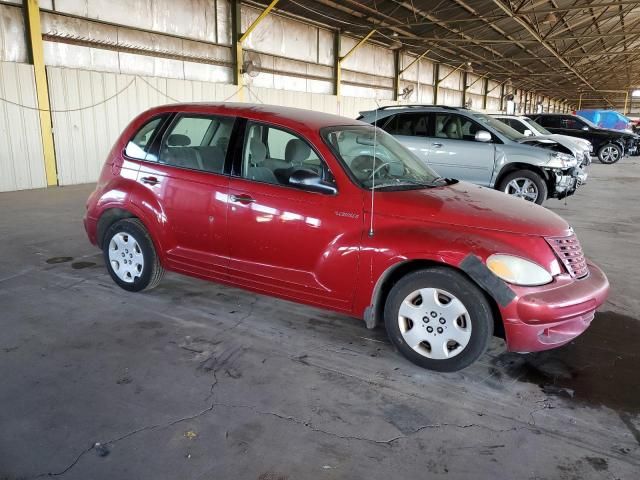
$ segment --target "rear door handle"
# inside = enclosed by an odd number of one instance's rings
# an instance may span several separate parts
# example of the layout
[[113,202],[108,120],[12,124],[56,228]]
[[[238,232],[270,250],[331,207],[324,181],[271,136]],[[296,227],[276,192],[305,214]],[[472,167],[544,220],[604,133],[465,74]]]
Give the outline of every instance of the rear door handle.
[[432,146],[438,148],[439,148],[443,146],[443,144],[438,142],[434,142],[433,144],[432,142]]
[[140,180],[142,183],[150,185],[155,185],[161,182],[155,177],[151,176],[148,177],[142,177]]
[[249,204],[254,203],[257,201],[256,200],[248,195],[230,195],[230,199],[232,203],[233,202],[243,204]]

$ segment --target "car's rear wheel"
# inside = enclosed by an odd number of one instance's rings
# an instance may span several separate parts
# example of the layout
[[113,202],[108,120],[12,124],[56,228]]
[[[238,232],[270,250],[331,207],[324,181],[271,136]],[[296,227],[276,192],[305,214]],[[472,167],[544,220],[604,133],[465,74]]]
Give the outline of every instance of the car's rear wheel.
[[482,291],[463,275],[451,269],[443,267],[434,267],[409,274],[398,281],[391,290],[387,298],[384,311],[384,316],[387,332],[391,341],[405,357],[415,364],[428,369],[448,372],[460,370],[468,366],[484,353],[493,334],[493,316],[491,308]]
[[498,187],[499,190],[512,196],[536,203],[541,206],[546,199],[548,194],[548,188],[543,178],[538,174],[529,170],[518,170],[507,175],[502,179]]
[[601,163],[607,164],[611,164],[615,163],[621,159],[623,155],[623,151],[621,147],[613,143],[609,143],[604,145],[599,149],[598,153],[598,157]]
[[103,245],[104,260],[108,271],[113,280],[123,289],[134,292],[153,288],[158,285],[165,271],[160,262],[149,234],[140,220],[133,218],[127,218],[116,222],[110,226],[105,235]]

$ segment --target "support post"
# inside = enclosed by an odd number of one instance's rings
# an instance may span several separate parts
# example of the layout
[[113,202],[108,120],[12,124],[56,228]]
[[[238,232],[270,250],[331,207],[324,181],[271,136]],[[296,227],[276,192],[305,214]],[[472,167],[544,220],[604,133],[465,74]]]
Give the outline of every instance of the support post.
[[339,97],[341,93],[341,66],[340,61],[341,39],[341,34],[339,30],[334,34],[334,94]]
[[34,68],[37,103],[41,130],[41,138],[43,150],[44,163],[47,185],[54,186],[58,184],[53,134],[46,70],[44,61],[43,44],[38,0],[25,0],[24,3],[30,60]]
[[578,106],[578,110],[581,110],[582,102],[583,93],[581,91],[579,95]]
[[466,103],[466,98],[468,86],[467,83],[468,79],[468,75],[467,70],[463,71],[462,80],[463,84],[462,93],[462,107],[465,107]]
[[483,83],[483,97],[482,108],[483,110],[487,110],[488,97],[488,93],[489,81],[487,77],[485,77]]
[[436,105],[438,104],[438,95],[440,79],[439,78],[439,68],[440,64],[435,62],[434,67],[434,83],[433,100],[433,104]]
[[394,82],[393,86],[394,90],[394,100],[396,101],[400,100],[400,77],[401,73],[400,69],[401,57],[401,49],[396,49],[394,52]]
[[627,89],[625,96],[625,100],[624,104],[623,115],[627,115],[627,109],[629,98],[629,92]]
[[505,82],[502,82],[500,86],[501,87],[500,102],[500,110],[501,112],[505,110],[504,100],[505,94]]
[[235,68],[234,77],[235,84],[240,88],[239,94],[240,100],[244,101],[243,86],[242,68],[243,62],[243,43],[251,33],[262,21],[277,4],[280,0],[272,0],[269,4],[251,24],[246,31],[240,34],[241,28],[241,9],[240,0],[234,0],[232,8],[232,35],[235,46],[235,60],[234,64]]

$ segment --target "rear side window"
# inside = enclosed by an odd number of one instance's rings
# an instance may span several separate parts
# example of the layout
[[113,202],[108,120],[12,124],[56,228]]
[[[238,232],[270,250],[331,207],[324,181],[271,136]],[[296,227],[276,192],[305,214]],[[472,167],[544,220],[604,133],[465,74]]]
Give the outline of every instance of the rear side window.
[[162,123],[166,116],[160,116],[150,120],[141,127],[129,141],[125,149],[125,153],[128,157],[143,160],[157,161],[155,155],[151,154],[149,150],[158,131]]
[[425,137],[428,136],[427,117],[425,113],[403,113],[393,116],[385,125],[383,129],[392,135],[417,136]]
[[562,126],[565,128],[573,130],[579,130],[586,126],[586,124],[580,120],[574,117],[568,116],[562,118]]
[[205,115],[182,115],[176,118],[163,137],[160,149],[159,162],[165,164],[178,167],[215,173],[223,173],[230,135],[233,128],[234,118]]

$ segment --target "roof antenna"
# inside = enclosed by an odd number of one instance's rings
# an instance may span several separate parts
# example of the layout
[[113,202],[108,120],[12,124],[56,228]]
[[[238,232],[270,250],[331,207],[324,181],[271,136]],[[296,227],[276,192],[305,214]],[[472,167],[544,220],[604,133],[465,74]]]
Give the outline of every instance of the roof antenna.
[[380,106],[376,98],[374,100],[377,106],[375,111],[374,122],[374,138],[373,142],[372,173],[371,205],[370,218],[370,228],[368,233],[369,237],[374,237],[374,208],[375,186],[376,164],[377,133],[377,129],[378,111]]

